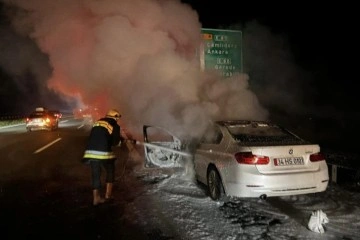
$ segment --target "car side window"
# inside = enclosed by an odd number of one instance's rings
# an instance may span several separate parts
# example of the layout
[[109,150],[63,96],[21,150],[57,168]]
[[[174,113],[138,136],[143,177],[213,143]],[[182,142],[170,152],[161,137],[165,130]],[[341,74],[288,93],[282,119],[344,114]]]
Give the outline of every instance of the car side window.
[[206,131],[202,138],[201,143],[208,144],[219,144],[221,141],[223,137],[222,133],[219,128],[219,127],[215,125],[211,125]]

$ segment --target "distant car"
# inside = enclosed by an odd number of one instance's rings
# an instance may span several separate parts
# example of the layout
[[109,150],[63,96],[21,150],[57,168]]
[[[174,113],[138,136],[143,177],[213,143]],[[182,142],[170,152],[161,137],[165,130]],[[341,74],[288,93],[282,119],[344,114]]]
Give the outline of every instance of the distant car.
[[59,119],[62,118],[62,113],[60,111],[56,110],[49,110],[48,112],[52,114]]
[[[267,197],[282,196],[316,193],[326,191],[329,180],[328,168],[325,158],[321,153],[319,145],[310,143],[278,125],[264,121],[231,120],[233,121],[219,121],[212,123],[200,141],[189,155],[193,162],[196,180],[206,186],[209,196],[214,200],[220,200],[226,197],[258,197],[263,199]],[[162,130],[152,126],[144,126],[146,167],[171,167],[176,165],[182,157],[181,151],[189,147],[174,136],[171,142],[157,141],[151,142],[150,130],[154,128]]]
[[26,118],[26,127],[27,131],[38,130],[54,130],[58,128],[58,118],[51,113],[47,111],[36,111],[32,113]]
[[73,115],[75,119],[83,119],[83,118],[95,120],[99,119],[101,116],[100,112],[99,114],[99,109],[96,107],[89,107],[85,108],[77,108],[73,110]]

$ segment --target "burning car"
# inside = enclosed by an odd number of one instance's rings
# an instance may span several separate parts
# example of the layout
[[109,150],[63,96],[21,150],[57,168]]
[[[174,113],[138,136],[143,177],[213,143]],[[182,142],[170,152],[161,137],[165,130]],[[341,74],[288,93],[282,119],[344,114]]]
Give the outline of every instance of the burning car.
[[[229,121],[217,121],[211,124],[194,149],[188,152],[183,151],[189,147],[169,132],[161,128],[150,126],[144,126],[145,167],[173,167],[178,166],[183,158],[189,158],[193,163],[196,180],[206,186],[209,196],[214,200],[220,200],[226,197],[258,197],[263,199],[267,197],[284,196],[316,193],[325,191],[328,185],[329,177],[327,163],[320,151],[320,146],[307,141],[287,130],[273,123],[262,121],[233,120]],[[160,140],[151,142],[153,138],[149,136],[152,128],[162,131],[169,136],[167,141]]]

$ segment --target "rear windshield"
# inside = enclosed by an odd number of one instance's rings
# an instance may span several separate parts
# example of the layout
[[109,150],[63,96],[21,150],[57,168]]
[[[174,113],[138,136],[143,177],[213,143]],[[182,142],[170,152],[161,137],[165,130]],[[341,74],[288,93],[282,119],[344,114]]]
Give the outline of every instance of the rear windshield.
[[33,118],[40,118],[46,116],[47,116],[47,114],[43,112],[37,112],[30,114],[30,116],[28,117]]
[[292,144],[296,143],[299,144],[301,143],[304,144],[308,142],[300,138],[288,131],[276,125],[263,123],[252,123],[250,124],[246,124],[228,125],[226,126],[228,130],[234,139],[239,142],[243,142],[256,144],[267,143]]

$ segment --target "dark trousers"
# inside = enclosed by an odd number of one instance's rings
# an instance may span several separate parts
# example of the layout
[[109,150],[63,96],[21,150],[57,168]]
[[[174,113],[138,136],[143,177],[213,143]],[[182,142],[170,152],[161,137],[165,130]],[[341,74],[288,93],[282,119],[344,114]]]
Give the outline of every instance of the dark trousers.
[[105,171],[106,176],[105,178],[106,183],[113,183],[115,178],[115,159],[105,160],[99,160],[91,159],[90,162],[92,173],[92,186],[94,190],[96,189],[100,190],[101,188],[101,179],[102,167]]

